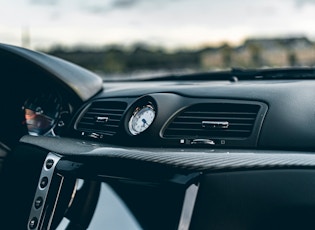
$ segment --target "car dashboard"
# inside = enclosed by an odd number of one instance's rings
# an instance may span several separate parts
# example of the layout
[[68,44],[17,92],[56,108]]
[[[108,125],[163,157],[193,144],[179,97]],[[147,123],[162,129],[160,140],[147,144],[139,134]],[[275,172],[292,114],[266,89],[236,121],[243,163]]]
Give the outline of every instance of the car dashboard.
[[[256,79],[235,81],[230,79],[218,80],[140,80],[102,81],[100,77],[71,63],[40,53],[2,44],[0,45],[1,75],[10,79],[2,86],[1,101],[6,112],[1,114],[2,128],[0,139],[6,150],[1,156],[1,213],[3,225],[15,229],[56,229],[63,217],[70,220],[68,229],[87,229],[95,212],[100,192],[100,184],[108,183],[120,197],[137,220],[142,229],[304,229],[314,225],[315,203],[315,154],[315,79]],[[84,181],[82,188],[78,190],[77,183],[79,179]],[[13,215],[17,217],[14,223],[7,217]],[[16,214],[17,207],[20,213]]]
[[[73,124],[73,134],[77,137],[81,137],[105,143],[111,143],[128,146],[151,147],[172,147],[185,148],[194,147],[216,148],[271,149],[294,150],[304,150],[314,148],[314,119],[313,100],[314,96],[313,87],[314,82],[307,80],[303,81],[295,80],[288,81],[284,80],[262,80],[258,81],[231,82],[227,81],[218,82],[214,81],[160,82],[138,82],[104,83],[104,92],[97,95],[82,108],[77,114]],[[145,114],[141,115],[143,109],[147,111],[149,107],[152,115],[150,124],[143,123],[141,116],[147,119]]]

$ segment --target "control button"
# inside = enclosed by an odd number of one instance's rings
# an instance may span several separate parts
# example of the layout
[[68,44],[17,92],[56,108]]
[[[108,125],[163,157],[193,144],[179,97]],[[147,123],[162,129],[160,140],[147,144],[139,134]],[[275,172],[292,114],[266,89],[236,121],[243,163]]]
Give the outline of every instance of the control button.
[[38,219],[35,217],[34,217],[30,220],[29,224],[29,228],[31,229],[35,229],[36,228],[38,223]]
[[46,163],[45,165],[47,169],[51,169],[54,164],[54,160],[52,159],[48,159],[47,158]]
[[42,188],[42,189],[46,187],[48,183],[48,178],[47,177],[43,177],[40,182],[40,188]]
[[43,198],[41,197],[39,197],[35,200],[34,205],[36,209],[40,208],[43,204]]

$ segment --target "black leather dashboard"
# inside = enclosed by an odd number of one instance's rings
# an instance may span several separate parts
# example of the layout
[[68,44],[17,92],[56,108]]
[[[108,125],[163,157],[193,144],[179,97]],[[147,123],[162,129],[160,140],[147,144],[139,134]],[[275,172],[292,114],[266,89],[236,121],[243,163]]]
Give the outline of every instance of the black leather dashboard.
[[[158,100],[158,112],[162,113],[163,119],[155,121],[160,124],[154,126],[155,134],[148,134],[154,141],[156,145],[159,145],[159,140],[164,147],[163,139],[156,139],[159,135],[158,131],[164,128],[168,123],[178,112],[191,105],[214,101],[223,103],[227,101],[237,102],[242,104],[242,102],[251,103],[262,105],[262,110],[259,114],[256,126],[257,138],[257,142],[244,144],[239,146],[247,148],[252,147],[263,149],[282,149],[287,150],[298,149],[302,150],[314,148],[315,128],[314,115],[315,81],[310,80],[304,81],[293,80],[291,81],[282,81],[276,80],[268,81],[259,80],[255,81],[247,81],[234,83],[228,82],[194,82],[190,81],[186,82],[152,82],[105,83],[103,92],[92,99],[97,100],[102,99],[114,101],[125,101],[130,107],[144,96],[155,97],[161,97]],[[127,142],[120,142],[124,145]],[[142,138],[147,138],[145,134]],[[130,142],[134,142],[132,138]]]

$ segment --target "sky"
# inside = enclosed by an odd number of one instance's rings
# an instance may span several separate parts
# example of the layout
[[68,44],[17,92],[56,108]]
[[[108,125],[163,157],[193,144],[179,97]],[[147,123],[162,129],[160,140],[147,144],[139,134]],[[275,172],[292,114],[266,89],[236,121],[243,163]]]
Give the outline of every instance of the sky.
[[142,43],[169,48],[193,48],[211,45],[215,46],[225,42],[235,45],[239,44],[247,38],[258,37],[264,37],[305,36],[315,41],[315,0],[171,0],[30,0],[0,0],[0,43],[4,43],[22,46],[22,34],[30,36],[30,49],[45,49],[56,45],[71,46],[83,45],[90,46],[101,46],[115,44],[127,46],[137,43]]

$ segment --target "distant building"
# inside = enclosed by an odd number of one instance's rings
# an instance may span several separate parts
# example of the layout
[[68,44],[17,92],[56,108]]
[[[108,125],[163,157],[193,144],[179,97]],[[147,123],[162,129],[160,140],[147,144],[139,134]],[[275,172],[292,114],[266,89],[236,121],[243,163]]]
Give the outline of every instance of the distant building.
[[225,68],[233,66],[234,67],[259,67],[268,66],[272,67],[289,66],[315,66],[315,44],[305,37],[293,37],[291,38],[287,38],[247,39],[240,47],[229,47],[225,45],[215,50],[212,50],[208,52],[204,52],[201,57],[201,63],[203,68]]

